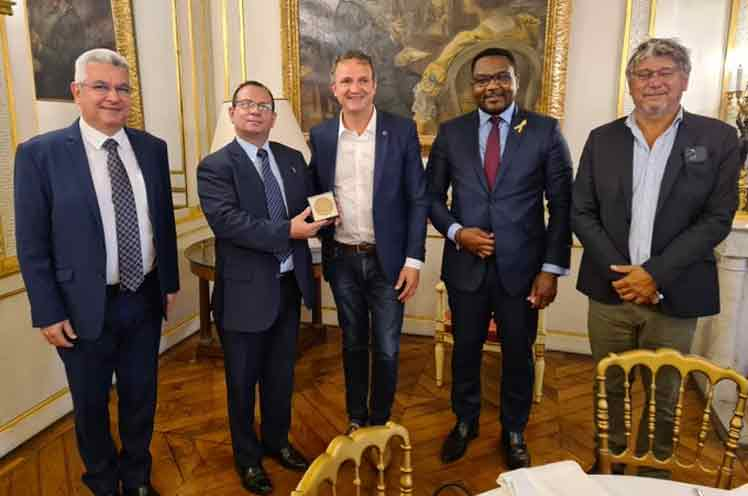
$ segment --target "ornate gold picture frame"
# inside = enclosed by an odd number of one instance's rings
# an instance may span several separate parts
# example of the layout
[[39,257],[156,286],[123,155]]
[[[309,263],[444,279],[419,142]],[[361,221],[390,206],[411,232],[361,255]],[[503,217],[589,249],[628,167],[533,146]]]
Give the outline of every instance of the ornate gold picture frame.
[[491,3],[472,0],[446,0],[427,2],[416,0],[382,0],[376,1],[342,0],[323,2],[315,0],[281,0],[284,91],[304,131],[337,111],[329,91],[329,70],[335,50],[362,48],[374,57],[378,82],[377,105],[400,114],[413,116],[418,126],[422,145],[427,150],[432,142],[439,122],[471,110],[472,100],[469,93],[470,59],[483,48],[501,46],[511,49],[518,59],[517,67],[521,78],[518,100],[522,105],[560,119],[564,118],[564,105],[571,11],[571,0],[542,0],[496,2],[496,7],[479,7]]

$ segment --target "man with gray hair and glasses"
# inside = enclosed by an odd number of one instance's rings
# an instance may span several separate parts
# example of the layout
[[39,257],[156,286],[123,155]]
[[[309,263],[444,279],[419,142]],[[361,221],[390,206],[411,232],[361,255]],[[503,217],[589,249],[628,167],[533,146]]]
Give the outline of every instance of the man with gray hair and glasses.
[[[720,298],[714,247],[728,235],[738,203],[737,181],[740,167],[737,131],[722,121],[685,112],[680,101],[688,86],[691,63],[687,49],[672,39],[653,38],[642,43],[631,56],[626,71],[630,94],[635,106],[633,113],[591,131],[583,152],[573,190],[572,227],[584,247],[577,288],[589,297],[588,329],[593,357],[596,363],[612,352],[666,347],[689,353],[698,317],[718,314]],[[656,426],[653,451],[657,458],[664,459],[671,455],[674,411],[680,379],[675,369],[664,369],[656,377]],[[610,417],[609,448],[615,454],[625,449],[623,418],[624,377],[621,371],[608,377],[607,390]],[[646,453],[648,428],[643,415],[637,442],[637,454]],[[639,475],[669,477],[667,471],[640,468]],[[651,374],[641,372],[647,396],[651,387]]]
[[[149,450],[156,408],[157,370],[162,319],[166,319],[179,287],[176,236],[166,142],[147,133],[126,127],[131,105],[128,63],[121,55],[106,49],[96,49],[83,53],[75,62],[75,79],[70,88],[81,115],[70,127],[45,133],[17,146],[14,184],[18,259],[31,305],[32,326],[40,328],[43,339],[55,347],[64,365],[72,399],[78,448],[85,467],[83,482],[96,495],[120,495],[120,483],[125,496],[158,496],[150,481],[152,460]],[[117,376],[118,424],[122,448],[118,451],[111,438],[108,404],[113,375]]]

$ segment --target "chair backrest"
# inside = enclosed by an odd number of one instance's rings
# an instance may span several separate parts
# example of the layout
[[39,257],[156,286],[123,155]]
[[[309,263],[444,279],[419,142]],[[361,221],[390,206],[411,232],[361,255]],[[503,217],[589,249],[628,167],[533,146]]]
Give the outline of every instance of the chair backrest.
[[[721,367],[699,356],[682,354],[672,349],[660,349],[656,351],[644,350],[634,350],[619,354],[611,354],[599,362],[597,369],[597,402],[598,456],[601,472],[611,473],[611,463],[624,463],[634,466],[644,466],[662,469],[675,469],[699,470],[711,476],[716,476],[716,487],[726,489],[731,485],[738,442],[743,425],[748,393],[748,379],[731,369]],[[655,396],[657,371],[664,367],[672,367],[680,373],[680,383],[673,422],[672,453],[668,458],[662,460],[655,457],[653,450],[655,433],[656,407]],[[703,453],[706,439],[711,426],[712,411],[715,388],[720,381],[732,381],[736,386],[736,405],[728,425],[721,464],[717,467],[710,467],[705,464]],[[704,404],[693,461],[684,460],[678,453],[681,437],[685,389],[688,378],[694,371],[705,377]],[[609,416],[606,387],[606,372],[613,367],[621,369],[624,376],[624,403],[623,420],[626,444],[625,450],[617,455],[610,452],[608,442]],[[648,438],[648,450],[640,456],[636,456],[636,440],[631,432],[632,421],[631,370],[638,366],[650,369],[653,384],[644,405]]]
[[375,426],[358,429],[348,436],[340,435],[334,438],[329,445],[326,452],[317,457],[303,476],[292,496],[317,496],[319,490],[323,483],[327,482],[333,487],[332,495],[336,494],[336,488],[339,470],[345,462],[351,461],[355,464],[353,485],[355,486],[357,496],[361,495],[361,487],[360,468],[363,458],[368,450],[373,447],[378,448],[379,460],[377,467],[378,477],[376,491],[376,496],[384,496],[386,489],[384,471],[385,473],[384,453],[387,445],[391,438],[396,437],[401,440],[402,455],[400,470],[400,486],[399,491],[400,496],[413,494],[413,471],[411,463],[411,448],[408,431],[402,426],[393,422],[389,422],[384,426]]

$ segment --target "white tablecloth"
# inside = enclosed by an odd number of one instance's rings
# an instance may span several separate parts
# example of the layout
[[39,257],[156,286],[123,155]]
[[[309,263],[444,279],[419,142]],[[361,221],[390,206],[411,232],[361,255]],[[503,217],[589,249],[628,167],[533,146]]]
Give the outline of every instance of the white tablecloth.
[[[699,486],[684,483],[643,477],[620,475],[591,475],[592,479],[606,490],[608,496],[696,496],[695,488]],[[711,488],[702,487],[703,496],[729,495],[734,496],[748,496],[748,489],[729,491]],[[484,493],[478,496],[509,496],[507,491],[498,488]]]

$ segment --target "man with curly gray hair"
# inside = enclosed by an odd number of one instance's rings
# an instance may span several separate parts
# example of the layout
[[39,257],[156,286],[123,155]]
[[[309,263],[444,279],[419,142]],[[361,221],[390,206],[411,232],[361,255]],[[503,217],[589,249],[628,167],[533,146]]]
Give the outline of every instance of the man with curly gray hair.
[[[571,226],[584,247],[577,288],[589,297],[588,325],[592,354],[596,363],[612,352],[666,347],[689,353],[698,317],[718,314],[720,298],[714,247],[729,234],[737,203],[737,182],[740,164],[736,129],[718,120],[685,112],[680,101],[688,86],[691,64],[688,49],[673,39],[653,38],[642,43],[631,56],[626,71],[630,93],[635,107],[631,114],[592,130],[584,148],[574,186]],[[675,405],[680,378],[674,369],[664,369],[656,377],[656,424],[653,449],[656,458],[663,459],[671,455]],[[625,447],[623,413],[624,375],[620,373],[608,376],[607,391],[610,416],[609,451],[619,454]],[[647,452],[649,428],[643,416],[636,447],[637,455]],[[639,475],[669,477],[666,471],[640,468]],[[652,376],[645,370],[642,374],[647,396],[651,391]]]

